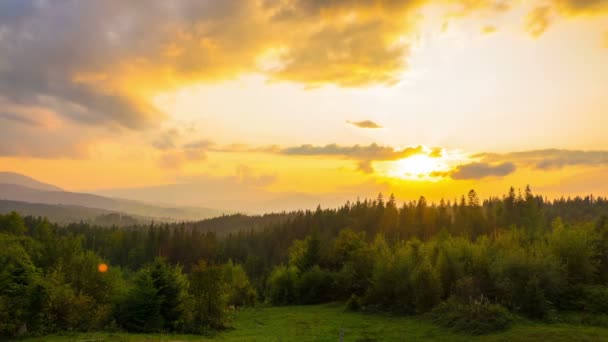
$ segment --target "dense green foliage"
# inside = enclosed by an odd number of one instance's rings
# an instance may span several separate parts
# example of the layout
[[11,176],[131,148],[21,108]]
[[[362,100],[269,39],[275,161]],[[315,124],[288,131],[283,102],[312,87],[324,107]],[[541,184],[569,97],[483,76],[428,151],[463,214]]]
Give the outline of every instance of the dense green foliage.
[[[474,190],[458,201],[429,204],[424,198],[398,207],[393,198],[359,201],[334,209],[276,214],[252,220],[253,226],[220,238],[207,228],[211,223],[207,221],[189,223],[107,228],[81,223],[59,226],[42,219],[9,214],[0,217],[0,331],[3,336],[111,329],[139,332],[181,332],[204,333],[226,327],[230,309],[262,302],[274,305],[312,304],[336,301],[348,302],[348,307],[357,310],[391,312],[399,314],[442,313],[445,320],[437,318],[438,323],[472,333],[483,333],[507,326],[503,310],[531,318],[553,320],[559,312],[608,314],[608,218],[608,200],[592,197],[547,201],[527,189],[522,196],[512,190],[501,199],[493,198],[480,203]],[[243,215],[212,219],[213,227],[231,222],[248,222]],[[484,313],[488,314],[488,321],[481,326],[468,325],[468,321]],[[98,266],[103,263],[110,265],[108,272],[98,272]],[[451,315],[466,318],[453,324]],[[262,218],[268,225],[260,227]]]

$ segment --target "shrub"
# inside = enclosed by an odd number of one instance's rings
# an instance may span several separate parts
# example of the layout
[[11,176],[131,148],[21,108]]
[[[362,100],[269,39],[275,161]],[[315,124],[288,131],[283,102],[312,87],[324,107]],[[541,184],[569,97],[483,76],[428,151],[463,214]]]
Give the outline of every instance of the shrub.
[[573,286],[570,286],[561,299],[560,297],[559,305],[561,309],[568,311],[579,311],[596,314],[608,314],[608,287],[600,285],[577,285]]
[[438,278],[434,272],[431,266],[428,262],[424,262],[412,273],[411,280],[414,291],[414,301],[417,312],[427,312],[440,302],[441,286]]
[[593,286],[583,286],[583,299],[585,300],[583,309],[586,311],[598,314],[608,314],[608,287],[604,286],[597,285]]
[[282,265],[275,268],[271,274],[268,281],[268,293],[267,298],[270,303],[276,305],[286,305],[295,303],[297,296],[296,282],[297,278],[297,269],[294,267],[287,267]]
[[434,323],[452,330],[473,335],[479,335],[506,330],[512,325],[514,319],[511,313],[505,308],[500,305],[491,303],[488,299],[482,296],[478,299],[474,300],[465,301],[453,298],[439,304],[435,309],[431,311],[430,316]]
[[228,294],[227,297],[227,305],[236,307],[249,306],[254,306],[257,294],[255,290],[251,285],[250,281],[243,267],[239,264],[234,264],[231,260],[223,266],[223,277],[226,284]]
[[230,295],[228,289],[228,285],[225,281],[225,271],[221,266],[208,264],[201,260],[193,269],[190,275],[190,288],[193,299],[193,318],[191,332],[198,333],[205,333],[212,329],[221,329],[226,327],[227,319],[227,309],[226,305]]
[[303,304],[315,304],[327,301],[331,298],[333,288],[334,278],[332,273],[328,271],[320,269],[320,266],[315,266],[300,276],[296,283],[297,288],[297,292],[299,296],[299,302]]
[[361,310],[362,306],[362,303],[361,298],[353,294],[348,300],[346,303],[346,309],[350,311],[357,311]]

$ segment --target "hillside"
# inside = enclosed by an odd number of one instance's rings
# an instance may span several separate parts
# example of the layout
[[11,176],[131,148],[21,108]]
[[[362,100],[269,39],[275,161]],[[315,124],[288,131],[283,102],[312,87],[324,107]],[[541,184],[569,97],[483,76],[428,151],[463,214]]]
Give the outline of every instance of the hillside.
[[33,203],[5,200],[0,200],[0,214],[6,214],[14,211],[26,216],[45,217],[50,221],[61,224],[65,224],[82,221],[102,226],[111,225],[123,226],[137,224],[142,224],[153,221],[153,217],[131,216],[101,209],[70,205]]
[[[223,215],[231,212],[213,209],[194,207],[162,206],[136,201],[84,193],[63,191],[58,187],[40,182],[26,176],[5,172],[0,174],[0,200],[34,203],[41,204],[71,206],[69,215],[65,216],[65,210],[59,209],[59,215],[44,215],[50,217],[54,216],[74,218],[76,221],[89,219],[92,212],[106,213],[111,212],[124,213],[130,215],[156,219],[162,221],[198,220]],[[23,214],[34,214],[38,211],[27,211]],[[82,208],[82,215],[78,214],[77,208]],[[91,209],[101,209],[97,211]]]
[[30,188],[33,189],[45,191],[63,191],[62,189],[56,186],[50,184],[44,183],[30,177],[20,174],[12,172],[0,172],[0,184],[12,184]]

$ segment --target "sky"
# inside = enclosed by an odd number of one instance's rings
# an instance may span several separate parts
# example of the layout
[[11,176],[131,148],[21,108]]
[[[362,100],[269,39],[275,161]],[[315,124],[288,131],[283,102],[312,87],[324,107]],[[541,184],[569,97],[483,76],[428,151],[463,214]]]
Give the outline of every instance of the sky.
[[483,197],[499,195],[530,184],[535,192],[551,197],[592,194],[608,196],[608,5],[608,0],[339,0],[145,1],[1,0],[0,13],[0,170],[21,173],[72,191],[84,191],[162,203],[257,211],[338,205],[346,200],[393,193],[399,200],[455,198],[473,188]]

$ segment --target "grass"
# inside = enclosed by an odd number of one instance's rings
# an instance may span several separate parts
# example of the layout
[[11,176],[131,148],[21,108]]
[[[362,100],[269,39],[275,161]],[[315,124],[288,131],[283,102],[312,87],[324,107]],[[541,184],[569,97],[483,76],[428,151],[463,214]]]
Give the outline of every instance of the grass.
[[237,312],[233,324],[233,329],[218,333],[214,336],[206,337],[187,335],[160,335],[97,333],[69,335],[57,335],[40,338],[27,339],[28,342],[40,341],[75,342],[112,341],[136,342],[178,341],[338,341],[342,332],[344,341],[488,341],[506,341],[510,342],[525,341],[608,341],[608,329],[604,328],[561,324],[546,324],[534,322],[522,322],[505,332],[477,337],[454,333],[434,325],[419,317],[398,317],[386,315],[345,312],[343,305],[333,304],[324,305],[277,307],[249,309]]

